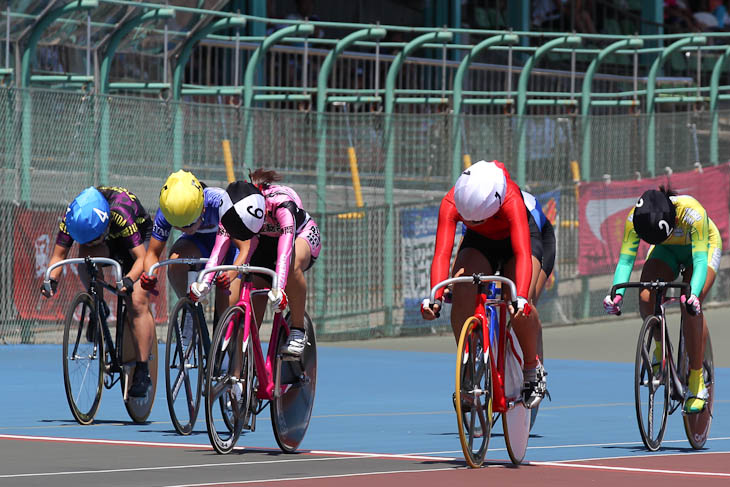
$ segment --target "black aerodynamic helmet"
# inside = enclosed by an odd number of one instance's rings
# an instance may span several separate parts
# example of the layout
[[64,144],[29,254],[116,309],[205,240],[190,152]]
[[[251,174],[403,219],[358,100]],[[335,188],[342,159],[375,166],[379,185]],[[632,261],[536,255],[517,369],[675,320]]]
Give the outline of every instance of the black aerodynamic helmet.
[[642,195],[637,202],[634,210],[633,221],[634,229],[640,238],[650,244],[660,244],[670,237],[675,227],[676,221],[676,208],[671,200],[669,192],[657,190],[647,190]]
[[241,240],[248,240],[259,232],[264,222],[266,209],[264,197],[259,189],[251,183],[244,181],[237,181],[228,185],[221,201],[221,224],[232,237]]

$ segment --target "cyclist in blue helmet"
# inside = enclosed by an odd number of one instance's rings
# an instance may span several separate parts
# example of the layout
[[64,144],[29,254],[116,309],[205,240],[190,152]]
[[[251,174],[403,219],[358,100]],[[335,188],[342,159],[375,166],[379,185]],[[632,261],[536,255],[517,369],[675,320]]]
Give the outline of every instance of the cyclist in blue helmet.
[[[124,273],[124,290],[130,297],[128,304],[131,320],[137,362],[129,395],[133,397],[144,397],[151,383],[149,375],[148,359],[152,350],[154,322],[149,310],[149,299],[138,280],[143,270],[144,260],[152,226],[151,219],[135,195],[121,187],[87,187],[70,203],[60,224],[52,257],[48,266],[67,258],[74,241],[79,243],[79,257],[110,257],[120,262]],[[60,267],[53,270],[50,275],[51,285],[50,294],[42,289],[43,296],[50,298],[55,294],[62,271]],[[84,286],[88,286],[88,277],[84,266],[79,266],[79,276]]]

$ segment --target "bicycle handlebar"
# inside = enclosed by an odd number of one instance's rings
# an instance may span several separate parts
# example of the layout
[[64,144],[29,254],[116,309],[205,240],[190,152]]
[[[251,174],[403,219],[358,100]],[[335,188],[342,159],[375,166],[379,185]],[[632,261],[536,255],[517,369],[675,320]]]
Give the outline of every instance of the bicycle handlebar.
[[[691,291],[691,287],[689,283],[681,282],[668,282],[656,280],[657,281],[631,282],[626,282],[617,284],[612,286],[610,293],[611,301],[615,298],[617,289],[628,288],[651,289],[659,290],[660,289],[673,289],[671,288],[681,289],[683,295],[687,298],[690,296]],[[695,315],[691,306],[686,306],[686,310],[691,316]]]
[[88,257],[84,258],[74,258],[62,260],[48,267],[44,276],[43,287],[47,292],[51,293],[50,272],[54,269],[64,265],[85,263],[88,258],[93,264],[103,264],[112,265],[116,280],[117,290],[121,292],[124,286],[122,281],[123,275],[121,265],[115,260],[104,257]]
[[517,304],[516,300],[517,294],[516,287],[513,281],[503,276],[480,274],[475,274],[471,276],[457,277],[444,280],[439,283],[431,289],[430,296],[430,300],[431,302],[435,301],[435,294],[440,288],[445,287],[453,283],[474,283],[472,284],[491,282],[499,282],[508,286],[510,290],[510,294],[513,299],[512,304],[515,309],[517,309]]
[[272,289],[278,289],[278,277],[275,271],[268,268],[245,265],[235,266],[237,265],[221,265],[204,269],[198,273],[197,282],[202,283],[204,280],[204,276],[209,273],[223,271],[236,271],[240,274],[247,274],[251,273],[258,274],[264,274],[270,276],[272,279]]
[[160,261],[154,264],[150,267],[149,274],[152,275],[155,273],[158,268],[169,265],[184,264],[192,265],[199,264],[205,264],[210,259],[206,258],[179,258],[175,259],[171,259]]

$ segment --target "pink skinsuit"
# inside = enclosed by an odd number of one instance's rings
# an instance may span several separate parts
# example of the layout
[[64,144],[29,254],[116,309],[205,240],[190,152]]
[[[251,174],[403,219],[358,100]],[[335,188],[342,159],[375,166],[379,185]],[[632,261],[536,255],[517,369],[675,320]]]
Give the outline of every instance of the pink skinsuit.
[[[278,287],[283,290],[286,286],[294,243],[296,237],[304,238],[309,245],[313,262],[318,257],[321,247],[319,230],[315,222],[306,211],[302,209],[302,203],[300,198],[294,190],[286,186],[278,185],[272,185],[262,190],[266,205],[266,214],[264,223],[259,233],[251,239],[251,244],[244,263],[248,264],[259,243],[259,235],[277,238],[277,251],[276,270],[278,278]],[[230,236],[223,226],[219,225],[214,247],[205,268],[219,265],[228,250],[231,240]],[[214,278],[214,274],[207,274],[206,281],[209,285]]]

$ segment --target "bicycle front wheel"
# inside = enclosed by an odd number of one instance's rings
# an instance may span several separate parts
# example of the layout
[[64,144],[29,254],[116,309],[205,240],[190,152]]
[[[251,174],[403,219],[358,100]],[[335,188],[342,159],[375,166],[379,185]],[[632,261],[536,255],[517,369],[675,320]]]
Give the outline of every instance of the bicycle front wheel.
[[203,347],[201,337],[199,315],[193,302],[185,296],[177,302],[170,317],[167,336],[165,355],[165,375],[167,402],[171,420],[176,431],[182,435],[189,435],[192,431],[199,411],[202,385],[204,376],[203,367]]
[[[205,407],[207,431],[212,446],[219,454],[227,454],[232,450],[240,435],[244,421],[244,417],[254,393],[253,388],[247,383],[243,383],[238,377],[236,368],[246,371],[252,367],[250,348],[249,346],[245,355],[241,353],[240,343],[236,338],[244,316],[244,311],[241,307],[235,306],[228,309],[219,321],[209,350],[205,374]],[[238,398],[236,389],[243,392]],[[243,376],[248,379],[248,372]]]
[[492,379],[489,354],[480,320],[473,316],[468,318],[462,327],[458,346],[456,367],[454,404],[456,411],[459,436],[466,463],[473,468],[478,468],[483,464],[486,454],[491,433],[492,421]]
[[[641,329],[637,345],[635,361],[635,378],[634,382],[636,415],[640,433],[644,444],[651,451],[655,451],[660,447],[666,428],[670,394],[670,372],[669,368],[670,352],[670,345],[667,334],[665,338],[665,348],[661,349],[662,345],[661,332],[662,328],[661,321],[657,316],[649,316],[645,320]],[[664,356],[662,360],[656,359],[657,355]]]
[[[709,394],[705,407],[701,412],[692,414],[683,413],[683,419],[686,435],[691,445],[695,449],[702,449],[709,435],[712,418],[714,398],[714,363],[711,339],[707,329],[707,336],[705,342],[703,364],[704,382]],[[679,364],[684,364],[684,367],[680,368],[680,377],[686,390],[689,379],[689,359],[686,353],[686,349],[683,345],[680,350]]]
[[63,368],[66,397],[73,416],[78,423],[86,425],[91,423],[98,409],[102,393],[104,366],[103,339],[99,322],[98,313],[92,296],[87,293],[80,293],[74,298],[65,318],[63,341]]
[[[317,362],[316,339],[315,329],[309,317],[305,312],[304,319],[307,339],[307,343],[304,350],[299,358],[288,357],[278,352],[274,372],[275,384],[274,397],[271,402],[271,418],[275,438],[281,450],[287,453],[292,453],[298,448],[308,428],[313,407],[316,387]],[[277,346],[284,344],[287,338],[286,332],[282,326],[280,330]]]

